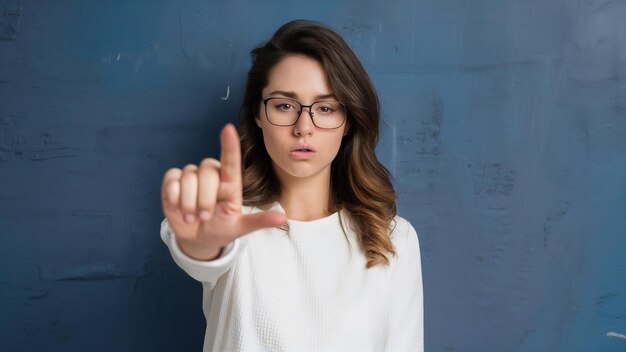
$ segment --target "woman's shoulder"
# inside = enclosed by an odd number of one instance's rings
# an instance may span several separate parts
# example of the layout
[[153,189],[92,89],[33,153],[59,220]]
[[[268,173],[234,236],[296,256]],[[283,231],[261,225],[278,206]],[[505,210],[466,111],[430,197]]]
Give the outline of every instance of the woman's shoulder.
[[396,215],[391,222],[390,226],[392,231],[391,232],[392,236],[400,236],[407,233],[407,232],[411,232],[415,233],[416,232],[414,228],[410,222],[406,219],[400,215]]
[[417,232],[410,222],[404,218],[398,215],[396,215],[390,224],[391,232],[390,236],[396,248],[397,252],[412,251],[419,250],[419,240]]

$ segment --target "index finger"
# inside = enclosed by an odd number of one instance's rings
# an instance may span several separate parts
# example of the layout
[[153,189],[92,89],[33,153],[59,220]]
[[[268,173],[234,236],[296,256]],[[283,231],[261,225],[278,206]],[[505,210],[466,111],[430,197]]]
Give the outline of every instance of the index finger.
[[228,123],[223,129],[220,136],[221,148],[221,153],[220,160],[221,164],[220,175],[221,182],[227,182],[236,184],[238,188],[241,188],[241,178],[242,176],[240,140],[236,129],[233,124]]

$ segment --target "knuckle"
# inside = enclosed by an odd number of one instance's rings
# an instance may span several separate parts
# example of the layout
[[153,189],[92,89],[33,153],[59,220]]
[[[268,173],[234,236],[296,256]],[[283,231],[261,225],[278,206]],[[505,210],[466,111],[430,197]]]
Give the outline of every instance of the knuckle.
[[218,169],[221,165],[219,161],[215,159],[211,158],[206,158],[202,160],[200,164],[200,168],[209,168]]
[[170,180],[165,183],[163,189],[163,193],[165,197],[169,200],[170,199],[175,195],[176,191],[176,183],[179,181],[174,180]]
[[180,191],[180,182],[177,180],[170,180],[164,182],[162,196],[163,201],[167,203],[167,205],[174,207],[178,205],[178,198]]
[[182,172],[183,171],[179,168],[174,168],[176,167],[168,169],[165,173],[166,176],[170,176],[178,174]]
[[183,172],[192,171],[194,171],[198,169],[198,166],[194,164],[188,164],[183,168]]
[[164,175],[163,180],[164,183],[170,180],[172,180],[179,179],[182,174],[182,170],[178,168],[171,168],[167,170]]
[[181,181],[187,184],[190,182],[197,182],[197,174],[195,171],[191,170],[184,172],[181,176]]

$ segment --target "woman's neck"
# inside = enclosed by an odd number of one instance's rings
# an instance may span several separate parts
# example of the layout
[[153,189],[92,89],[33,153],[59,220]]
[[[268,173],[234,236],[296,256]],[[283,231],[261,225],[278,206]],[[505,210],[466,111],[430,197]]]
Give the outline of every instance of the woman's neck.
[[306,178],[286,177],[280,177],[281,187],[281,193],[279,201],[289,219],[303,221],[310,221],[322,218],[331,214],[330,203],[331,192],[330,191],[330,175],[321,174]]

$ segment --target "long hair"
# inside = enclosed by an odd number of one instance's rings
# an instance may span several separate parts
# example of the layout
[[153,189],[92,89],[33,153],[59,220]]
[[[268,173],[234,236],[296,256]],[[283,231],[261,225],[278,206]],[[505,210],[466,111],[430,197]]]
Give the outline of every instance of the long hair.
[[343,39],[331,29],[313,21],[297,20],[282,25],[267,43],[252,50],[252,66],[248,74],[246,88],[240,113],[240,121],[243,168],[243,198],[246,205],[262,206],[277,201],[280,195],[280,184],[272,168],[272,162],[265,148],[261,129],[254,123],[260,111],[262,89],[268,85],[268,73],[282,58],[295,54],[301,54],[317,60],[323,66],[333,93],[347,107],[347,117],[350,128],[348,134],[344,136],[338,153],[331,165],[331,208],[345,210],[358,237],[360,245],[367,259],[367,268],[382,264],[390,264],[387,256],[396,254],[390,235],[393,220],[396,214],[396,196],[387,170],[378,160],[375,153],[380,121],[379,102],[376,92],[364,68],[354,53]]

